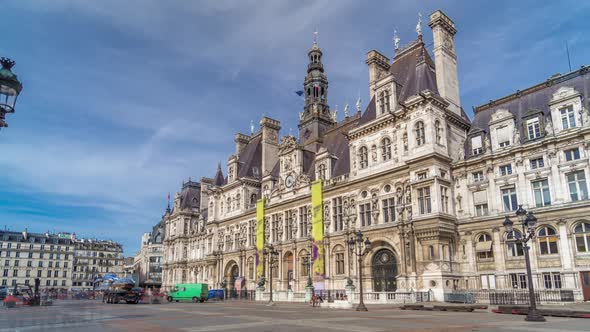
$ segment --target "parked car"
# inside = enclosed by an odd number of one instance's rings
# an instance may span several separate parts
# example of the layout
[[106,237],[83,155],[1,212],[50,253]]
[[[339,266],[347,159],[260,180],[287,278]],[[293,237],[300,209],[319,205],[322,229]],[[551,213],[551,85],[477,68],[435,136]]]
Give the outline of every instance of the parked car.
[[189,300],[193,302],[203,302],[208,300],[208,285],[203,283],[198,283],[194,284],[177,284],[172,291],[168,293],[167,298],[169,302],[175,301],[176,302]]
[[224,300],[225,296],[224,291],[223,289],[211,289],[208,294],[208,299],[213,300]]

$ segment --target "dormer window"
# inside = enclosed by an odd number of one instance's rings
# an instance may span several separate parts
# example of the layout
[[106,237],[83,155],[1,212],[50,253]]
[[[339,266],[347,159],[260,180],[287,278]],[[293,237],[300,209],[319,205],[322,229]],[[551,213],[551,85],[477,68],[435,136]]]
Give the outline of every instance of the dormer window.
[[509,127],[507,126],[501,126],[503,127],[498,127],[496,130],[496,135],[499,147],[506,147],[510,145],[510,134]]
[[482,137],[480,136],[476,136],[471,138],[471,142],[472,154],[474,155],[478,155],[483,153]]
[[567,129],[576,127],[575,114],[574,110],[572,105],[570,105],[560,109],[560,113],[562,122],[562,129]]
[[415,124],[415,126],[416,142],[418,146],[425,144],[425,134],[424,123],[421,121],[420,121]]
[[385,107],[385,111],[389,112],[390,110],[390,100],[389,91],[387,90],[384,91]]
[[541,137],[541,132],[539,120],[538,118],[533,118],[526,121],[526,125],[527,129],[528,137],[529,140],[533,140],[537,138]]

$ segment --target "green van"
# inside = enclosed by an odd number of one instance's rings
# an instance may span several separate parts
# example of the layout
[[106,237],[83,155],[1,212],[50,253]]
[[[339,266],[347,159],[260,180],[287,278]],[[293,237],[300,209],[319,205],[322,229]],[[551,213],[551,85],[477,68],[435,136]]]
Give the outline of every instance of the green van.
[[167,295],[167,299],[169,302],[176,301],[176,302],[190,300],[194,303],[198,301],[203,302],[208,299],[208,285],[203,283],[198,283],[194,284],[177,284]]

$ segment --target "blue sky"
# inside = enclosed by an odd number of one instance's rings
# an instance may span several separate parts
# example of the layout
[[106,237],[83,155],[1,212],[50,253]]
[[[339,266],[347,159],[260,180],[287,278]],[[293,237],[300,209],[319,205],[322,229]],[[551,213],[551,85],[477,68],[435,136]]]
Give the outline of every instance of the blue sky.
[[257,122],[263,114],[282,121],[284,135],[292,128],[294,133],[302,102],[293,92],[302,88],[308,52],[317,26],[330,86],[330,104],[342,111],[345,102],[353,104],[359,92],[366,105],[368,90],[368,74],[364,60],[368,51],[375,48],[391,58],[393,54],[393,29],[398,30],[402,45],[416,38],[415,29],[418,11],[424,15],[423,29],[427,45],[432,41],[427,15],[441,7],[455,22],[461,98],[464,109],[471,114],[472,107],[547,79],[553,73],[568,71],[565,42],[569,43],[573,69],[590,62],[590,22],[587,18],[590,3],[577,1],[353,1],[349,0],[283,1],[207,1],[108,0],[94,1],[56,0],[3,0],[2,5],[0,56],[8,56],[18,62],[14,68],[24,86],[15,114],[8,115],[9,128],[0,130],[0,226],[16,230],[72,231],[81,236],[108,238],[124,243],[126,255],[138,250],[141,234],[158,222],[165,208],[167,193],[178,191],[183,180],[213,175],[219,160],[224,163],[234,150],[233,135],[237,132],[249,133],[250,120]]

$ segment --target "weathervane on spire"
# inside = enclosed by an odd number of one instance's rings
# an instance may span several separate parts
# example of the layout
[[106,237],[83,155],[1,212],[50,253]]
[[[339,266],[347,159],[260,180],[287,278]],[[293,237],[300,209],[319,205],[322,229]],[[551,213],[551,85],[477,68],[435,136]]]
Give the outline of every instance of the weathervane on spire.
[[418,21],[416,27],[416,31],[418,35],[418,36],[422,36],[421,20],[422,16],[420,12],[418,14]]
[[398,30],[394,29],[394,36],[393,40],[394,42],[394,46],[395,50],[398,50],[399,49],[399,45],[400,39],[398,36],[397,31]]
[[318,37],[319,33],[317,27],[316,28],[314,32],[314,45],[318,45]]

